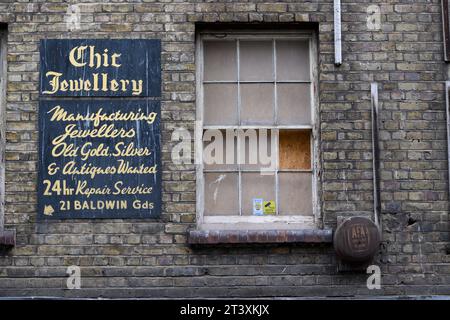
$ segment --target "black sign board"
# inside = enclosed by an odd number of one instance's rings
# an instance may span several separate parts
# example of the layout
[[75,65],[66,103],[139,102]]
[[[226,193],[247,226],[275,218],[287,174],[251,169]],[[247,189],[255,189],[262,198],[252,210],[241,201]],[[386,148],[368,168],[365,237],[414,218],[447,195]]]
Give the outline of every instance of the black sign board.
[[157,218],[161,213],[160,122],[161,73],[160,40],[104,40],[62,39],[62,40],[41,40],[40,75],[38,219],[102,218]]
[[149,100],[124,100],[120,99],[98,100],[52,100],[40,100],[39,117],[40,158],[39,165],[38,210],[40,218],[46,219],[81,218],[150,218],[158,216],[161,210],[160,132],[160,102]]
[[161,93],[161,66],[160,55],[161,47],[160,40],[115,40],[97,39],[93,40],[65,39],[59,40],[48,39],[41,40],[40,53],[40,96],[121,96],[144,97],[159,97]]

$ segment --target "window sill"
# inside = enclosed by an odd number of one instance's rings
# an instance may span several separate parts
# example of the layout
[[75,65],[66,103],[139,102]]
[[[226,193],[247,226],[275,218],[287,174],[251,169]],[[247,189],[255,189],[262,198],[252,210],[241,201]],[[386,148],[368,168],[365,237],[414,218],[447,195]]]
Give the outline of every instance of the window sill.
[[0,233],[0,247],[11,247],[15,246],[16,242],[16,237],[15,230],[5,230],[1,232]]
[[299,229],[297,230],[241,230],[237,231],[233,230],[192,230],[188,232],[188,243],[192,245],[227,244],[246,244],[253,243],[257,244],[282,243],[332,243],[332,229]]

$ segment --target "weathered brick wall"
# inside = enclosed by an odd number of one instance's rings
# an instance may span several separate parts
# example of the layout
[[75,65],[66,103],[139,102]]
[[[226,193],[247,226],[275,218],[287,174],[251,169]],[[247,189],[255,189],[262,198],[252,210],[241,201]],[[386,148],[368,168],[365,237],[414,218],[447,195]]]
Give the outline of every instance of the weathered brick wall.
[[[343,65],[334,67],[333,24],[333,1],[198,1],[137,1],[105,3],[77,2],[81,13],[80,29],[68,30],[67,17],[68,3],[56,0],[49,2],[18,2],[0,0],[0,21],[9,23],[8,58],[6,176],[6,226],[17,230],[17,247],[0,255],[0,296],[31,295],[129,297],[284,296],[434,294],[450,294],[450,257],[445,250],[449,242],[448,207],[447,150],[445,124],[444,87],[446,67],[443,59],[440,0],[342,1]],[[370,135],[370,81],[379,81],[381,109],[381,159],[383,243],[377,262],[382,270],[382,290],[366,289],[366,274],[344,274],[336,272],[336,260],[331,246],[235,246],[192,249],[186,244],[186,230],[195,227],[195,166],[175,166],[170,162],[171,131],[178,127],[193,129],[195,114],[195,22],[316,22],[319,26],[319,59],[322,184],[322,213],[325,226],[335,227],[337,215],[368,214],[372,212],[372,171]],[[161,220],[91,220],[39,223],[36,218],[38,73],[39,69],[39,38],[161,38],[163,66],[163,212]],[[80,265],[82,273],[82,290],[66,290],[66,268],[71,265]],[[367,6],[378,3],[382,12],[381,31],[367,30]]]

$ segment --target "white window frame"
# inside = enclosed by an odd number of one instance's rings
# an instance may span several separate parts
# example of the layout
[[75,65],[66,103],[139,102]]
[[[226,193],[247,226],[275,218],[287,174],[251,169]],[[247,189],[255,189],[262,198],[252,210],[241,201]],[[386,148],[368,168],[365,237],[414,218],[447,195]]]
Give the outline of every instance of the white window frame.
[[[319,130],[318,121],[319,117],[317,45],[316,33],[312,30],[288,30],[284,31],[262,30],[242,30],[238,31],[234,30],[204,31],[198,33],[196,41],[196,102],[195,148],[196,166],[196,206],[197,228],[201,230],[275,230],[298,229],[315,229],[320,227],[321,209],[319,198],[319,172],[320,168],[319,153]],[[237,129],[245,129],[257,128],[278,129],[311,129],[312,173],[312,199],[313,215],[291,215],[257,216],[230,215],[222,216],[204,216],[205,187],[204,178],[203,147],[203,129]],[[311,98],[311,115],[312,125],[277,125],[273,126],[267,125],[244,125],[230,126],[224,125],[204,126],[203,121],[204,108],[203,91],[203,76],[204,72],[203,41],[208,40],[226,40],[256,39],[261,40],[309,40],[310,58],[310,68]],[[277,134],[275,147],[277,155],[276,163],[278,171],[278,146],[279,140]],[[276,52],[274,47],[274,63],[276,67]],[[277,207],[278,209],[278,188],[276,188]],[[239,55],[236,60],[239,66]],[[237,82],[240,83],[239,76]]]

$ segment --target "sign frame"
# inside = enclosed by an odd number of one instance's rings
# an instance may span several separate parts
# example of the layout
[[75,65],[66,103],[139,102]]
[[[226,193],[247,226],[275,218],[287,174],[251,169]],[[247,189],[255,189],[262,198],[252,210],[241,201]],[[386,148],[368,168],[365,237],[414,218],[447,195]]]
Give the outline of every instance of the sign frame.
[[[162,212],[161,123],[161,39],[41,39],[40,45],[39,105],[38,124],[39,141],[38,168],[38,207],[37,220],[88,219],[130,219],[159,218]],[[127,112],[143,106],[146,111],[156,113],[156,120],[146,127],[143,121],[150,123],[148,118],[137,120],[128,117],[122,121],[105,119],[104,123],[111,124],[118,129],[125,128],[129,131],[135,130],[136,136],[121,137],[111,140],[111,136],[91,135],[76,138],[67,142],[74,144],[73,148],[89,141],[96,148],[103,143],[104,149],[115,150],[119,141],[123,141],[128,146],[131,142],[130,153],[123,156],[133,164],[150,163],[156,167],[156,174],[149,171],[128,171],[124,170],[124,185],[138,189],[133,183],[153,188],[152,192],[133,194],[126,193],[114,195],[127,202],[126,208],[90,209],[91,207],[75,210],[75,201],[92,201],[83,194],[74,194],[75,190],[67,191],[77,179],[72,178],[70,186],[61,182],[66,179],[77,176],[68,171],[64,175],[53,173],[61,191],[49,196],[50,184],[48,165],[51,161],[64,163],[69,159],[56,152],[52,155],[52,140],[66,130],[66,126],[72,121],[72,129],[81,131],[87,128],[95,129],[99,125],[93,123],[90,118],[78,122],[66,119],[59,123],[60,119],[50,124],[49,107],[59,105],[73,113],[86,115],[97,112],[102,104],[105,112]],[[96,166],[119,162],[113,158],[113,152],[108,152],[96,158],[85,159],[86,165]],[[85,181],[89,180],[91,185],[99,188],[102,180],[106,188],[111,181],[116,183],[112,176],[88,179],[81,175]],[[142,199],[144,204],[153,203],[151,207],[130,207],[130,202],[135,198]],[[141,154],[134,153],[135,139],[141,139],[146,151]],[[74,205],[62,212],[58,206],[58,201],[72,201]],[[80,159],[81,151],[77,150],[73,156],[77,166],[82,167],[84,163]],[[108,80],[108,85],[95,84],[89,79]],[[101,194],[96,194],[90,198],[98,203]],[[47,75],[48,71],[54,82],[49,84]],[[149,129],[152,133],[153,141],[148,139]],[[106,194],[105,199],[114,198],[112,194]],[[73,193],[62,195],[62,190]],[[134,180],[129,177],[125,179],[127,175],[134,176]],[[57,87],[55,77],[59,81]],[[94,73],[98,74],[95,79]]]

